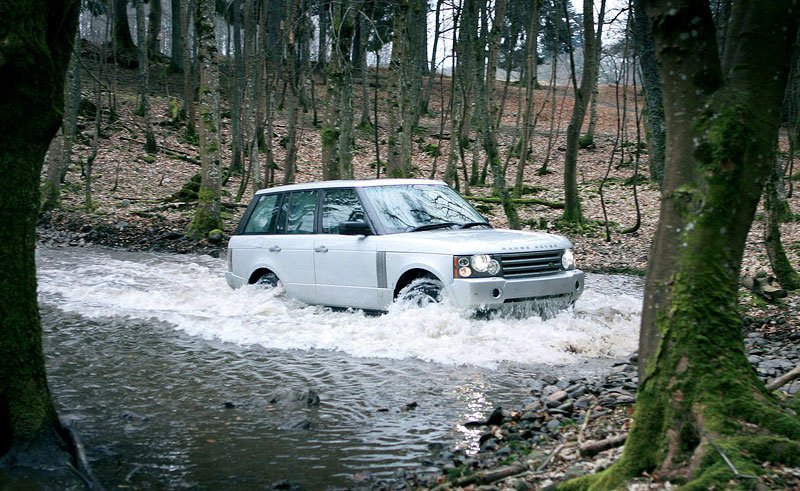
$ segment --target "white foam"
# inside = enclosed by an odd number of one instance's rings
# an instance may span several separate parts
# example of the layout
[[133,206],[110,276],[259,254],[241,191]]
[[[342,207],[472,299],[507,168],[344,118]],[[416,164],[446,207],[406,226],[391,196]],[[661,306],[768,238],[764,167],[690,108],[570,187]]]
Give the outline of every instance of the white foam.
[[278,290],[266,290],[252,286],[233,291],[224,283],[224,262],[206,257],[127,253],[95,249],[71,250],[46,250],[38,251],[40,301],[90,317],[117,316],[165,321],[190,335],[244,345],[257,345],[277,349],[320,349],[341,351],[356,357],[415,358],[443,364],[470,364],[491,367],[505,361],[524,363],[569,364],[589,358],[626,356],[637,347],[641,292],[634,280],[598,275],[589,275],[585,292],[574,311],[565,311],[545,321],[535,317],[522,319],[503,317],[486,320],[472,318],[470,313],[442,304],[419,309],[395,308],[385,315],[372,316],[357,312],[332,311],[324,307],[310,306],[288,299]]

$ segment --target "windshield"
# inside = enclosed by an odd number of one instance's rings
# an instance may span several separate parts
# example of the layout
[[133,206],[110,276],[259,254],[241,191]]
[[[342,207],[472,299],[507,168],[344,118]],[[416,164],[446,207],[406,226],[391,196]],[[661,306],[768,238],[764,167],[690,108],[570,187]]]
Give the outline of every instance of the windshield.
[[446,185],[424,184],[416,185],[401,185],[366,187],[361,188],[377,212],[378,217],[387,233],[396,233],[439,228],[473,226],[477,224],[487,224],[485,219],[456,192]]

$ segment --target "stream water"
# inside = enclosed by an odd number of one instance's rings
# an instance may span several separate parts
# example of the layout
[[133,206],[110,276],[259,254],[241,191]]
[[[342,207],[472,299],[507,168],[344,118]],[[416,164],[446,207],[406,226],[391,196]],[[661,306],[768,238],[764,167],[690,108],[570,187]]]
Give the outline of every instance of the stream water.
[[[224,283],[224,261],[205,256],[132,253],[96,248],[37,250],[39,293],[50,386],[61,414],[76,422],[98,479],[107,487],[222,489],[261,487],[285,479],[309,489],[353,486],[366,475],[390,479],[398,470],[423,468],[435,449],[459,447],[476,452],[479,430],[467,429],[461,423],[486,417],[494,407],[519,407],[527,400],[529,381],[548,374],[563,379],[600,376],[613,361],[636,350],[642,285],[639,278],[587,274],[586,290],[575,309],[549,319],[504,317],[479,319],[444,304],[418,309],[398,307],[380,316],[304,305],[285,297],[280,291],[249,287],[233,291]],[[309,390],[319,395],[318,406],[304,403]]]

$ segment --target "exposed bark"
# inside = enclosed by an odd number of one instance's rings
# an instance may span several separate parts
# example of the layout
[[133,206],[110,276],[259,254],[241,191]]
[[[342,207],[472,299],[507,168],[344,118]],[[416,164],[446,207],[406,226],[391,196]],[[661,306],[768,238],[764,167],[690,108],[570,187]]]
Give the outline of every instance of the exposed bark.
[[170,68],[174,71],[181,71],[183,68],[183,53],[181,39],[181,0],[170,0],[171,11],[170,62]]
[[135,0],[136,6],[137,30],[137,51],[139,63],[138,75],[139,79],[139,106],[137,110],[138,115],[142,117],[145,129],[145,137],[146,141],[144,149],[149,153],[154,153],[158,150],[151,121],[149,97],[149,58],[146,38],[145,17],[143,0]]
[[186,136],[190,139],[194,139],[197,133],[196,126],[195,87],[194,66],[189,33],[193,11],[193,0],[180,0],[181,4],[181,47],[183,54],[184,69],[183,72],[183,113],[186,119]]
[[0,267],[0,386],[0,466],[13,474],[11,467],[20,463],[42,464],[63,474],[47,482],[25,482],[24,487],[62,486],[60,479],[69,476],[67,448],[62,437],[62,429],[47,384],[37,295],[35,259],[36,223],[39,210],[39,180],[46,151],[61,122],[64,99],[64,78],[68,67],[80,4],[76,1],[35,2],[11,0],[0,4],[0,68],[0,115],[0,171],[2,175],[0,199],[0,252],[7,258]]
[[[245,62],[243,50],[242,33],[243,24],[241,0],[233,0],[231,4],[233,19],[233,58],[234,71],[231,83],[231,161],[229,173],[234,174],[240,174],[243,169],[243,135],[242,122],[243,118],[242,101],[245,88]],[[248,23],[253,24],[252,1],[246,0],[248,11],[244,16]],[[254,57],[248,56],[248,63],[254,63]],[[252,82],[248,77],[248,83]]]
[[287,29],[283,37],[286,43],[287,58],[284,73],[284,82],[288,87],[286,106],[287,116],[287,133],[286,158],[284,164],[283,184],[288,184],[294,182],[296,166],[297,144],[297,129],[299,116],[300,96],[300,81],[297,50],[298,24],[295,20],[298,14],[299,6],[299,0],[290,0],[286,7],[286,19],[292,20],[283,29]]
[[422,84],[422,73],[420,69],[420,52],[425,40],[424,19],[426,10],[422,0],[401,0],[396,4],[393,24],[394,34],[390,68],[391,83],[389,90],[388,122],[389,126],[387,168],[387,176],[392,177],[408,177],[411,172],[411,163],[413,135],[418,122]]
[[161,33],[162,5],[161,0],[148,0],[149,6],[147,33],[147,48],[149,59],[158,59],[160,52],[160,41],[159,37]]
[[647,130],[646,134],[648,145],[648,164],[650,177],[662,187],[664,176],[665,138],[663,97],[660,75],[660,68],[655,52],[653,41],[648,31],[648,21],[643,5],[643,0],[632,0],[633,12],[633,27],[632,31],[642,76],[642,84],[645,94],[646,122]]
[[[69,66],[64,87],[64,115],[60,134],[56,136],[50,146],[46,178],[43,187],[43,196],[42,211],[52,210],[60,207],[60,200],[61,186],[71,161],[73,141],[77,130],[77,117],[81,96],[81,65],[77,54],[70,58]],[[73,41],[73,46],[79,45],[79,33],[77,33]]]
[[534,2],[530,16],[530,21],[526,36],[526,61],[525,98],[522,121],[522,127],[520,128],[519,157],[517,165],[514,189],[514,198],[521,198],[524,179],[525,168],[531,155],[530,144],[533,134],[535,121],[534,106],[534,92],[536,81],[535,75],[537,64],[537,44],[539,15],[537,4]]
[[196,238],[204,238],[210,231],[221,228],[220,204],[221,184],[220,141],[219,132],[220,108],[220,79],[215,31],[215,15],[214,2],[210,0],[198,0],[195,21],[195,30],[198,47],[198,65],[200,76],[199,101],[199,149],[201,160],[201,185],[198,194],[198,204],[187,234]]
[[781,234],[781,223],[790,212],[786,199],[783,176],[783,166],[780,160],[776,159],[773,165],[765,186],[764,195],[764,210],[765,214],[764,233],[764,241],[771,268],[779,284],[786,290],[795,290],[800,288],[800,275],[794,268],[788,258],[782,243]]
[[352,135],[353,127],[351,47],[355,28],[355,12],[350,1],[334,3],[331,7],[332,40],[331,57],[327,67],[326,101],[325,118],[321,132],[323,179],[351,178],[353,174],[352,163]]
[[639,350],[639,387],[633,422],[622,458],[605,472],[570,483],[565,488],[613,489],[646,471],[661,480],[678,480],[690,488],[730,487],[729,480],[763,472],[762,463],[800,464],[800,419],[785,410],[758,378],[746,358],[736,297],[744,247],[762,189],[772,165],[789,58],[798,23],[795,2],[734,3],[724,58],[719,58],[715,28],[708,3],[689,0],[666,2],[645,0],[663,73],[667,130],[666,171],[660,217],[648,265]]
[[[577,84],[574,63],[572,63],[572,75],[575,99],[572,115],[568,124],[565,157],[564,183],[565,201],[565,211],[563,217],[567,222],[579,224],[584,221],[577,184],[577,160],[581,126],[585,117],[591,95],[598,74],[597,42],[593,17],[593,0],[583,0],[583,27],[584,31],[583,40],[584,60],[581,80],[579,87]],[[572,60],[572,51],[569,52]],[[566,13],[566,3],[564,8]]]
[[129,0],[113,0],[114,12],[114,37],[115,55],[118,63],[131,67],[135,66],[135,62],[137,54],[136,47],[132,37],[128,19],[128,6]]

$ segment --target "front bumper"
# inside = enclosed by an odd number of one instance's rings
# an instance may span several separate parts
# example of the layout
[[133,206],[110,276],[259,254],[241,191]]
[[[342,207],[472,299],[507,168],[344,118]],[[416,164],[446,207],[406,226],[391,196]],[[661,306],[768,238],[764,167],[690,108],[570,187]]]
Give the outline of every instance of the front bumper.
[[452,300],[457,306],[466,307],[490,308],[499,307],[507,303],[556,297],[563,299],[568,304],[573,302],[583,293],[584,285],[584,273],[580,270],[571,270],[552,275],[507,280],[503,278],[485,278],[455,279],[448,289]]

